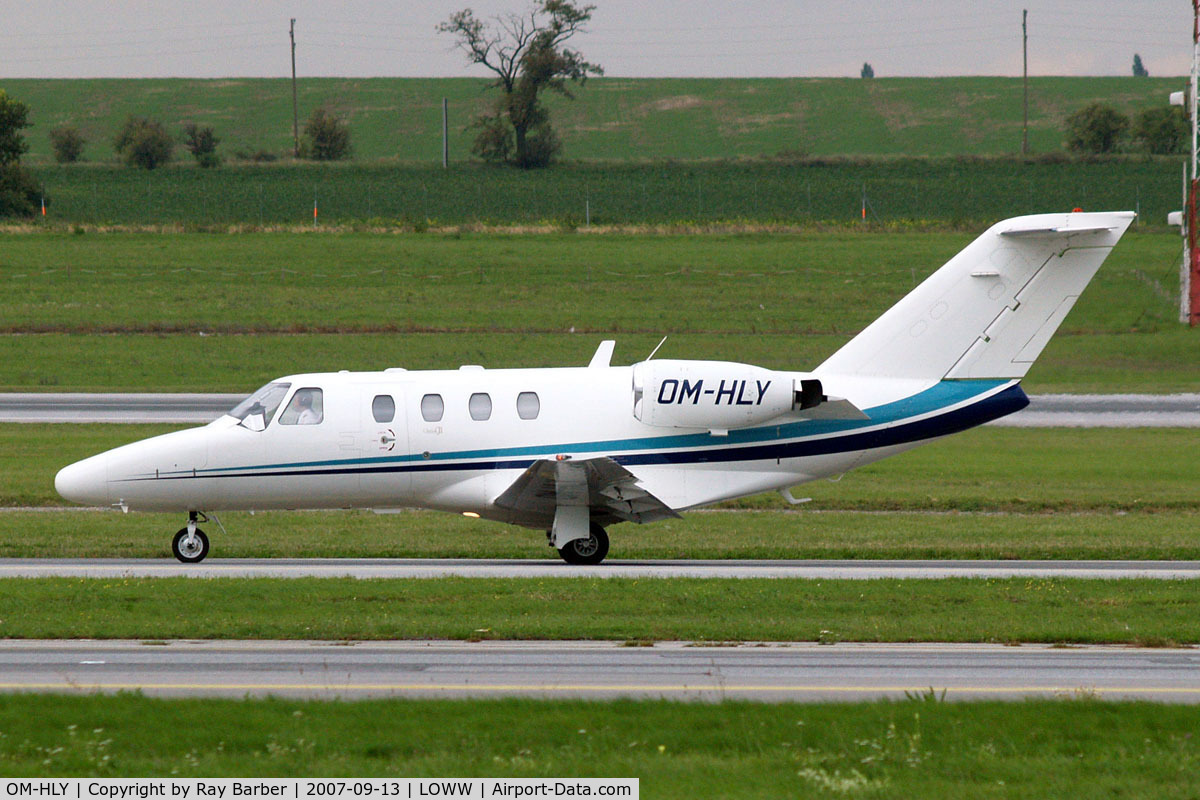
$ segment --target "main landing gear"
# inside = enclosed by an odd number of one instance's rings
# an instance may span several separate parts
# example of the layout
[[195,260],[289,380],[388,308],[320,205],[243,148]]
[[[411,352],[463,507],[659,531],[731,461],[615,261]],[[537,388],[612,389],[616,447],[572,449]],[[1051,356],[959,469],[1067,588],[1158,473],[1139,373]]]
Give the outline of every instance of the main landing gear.
[[[206,557],[209,551],[209,541],[205,533],[197,527],[197,521],[201,515],[191,510],[187,525],[176,533],[172,542],[172,551],[176,559],[184,563],[198,563]],[[207,516],[202,520],[207,522]]]
[[576,565],[597,565],[603,561],[609,551],[609,538],[604,528],[596,522],[590,522],[590,537],[571,540],[562,547],[558,551],[563,560],[569,564]]

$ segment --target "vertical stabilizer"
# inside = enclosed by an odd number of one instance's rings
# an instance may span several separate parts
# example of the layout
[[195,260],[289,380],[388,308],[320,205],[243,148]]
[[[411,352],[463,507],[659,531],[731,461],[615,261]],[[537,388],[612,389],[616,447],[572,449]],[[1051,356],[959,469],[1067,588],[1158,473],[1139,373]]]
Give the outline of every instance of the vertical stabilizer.
[[1136,215],[1131,212],[1078,213],[1025,216],[1006,220],[991,227],[821,365],[816,372],[822,374],[931,379],[984,378],[1022,378]]

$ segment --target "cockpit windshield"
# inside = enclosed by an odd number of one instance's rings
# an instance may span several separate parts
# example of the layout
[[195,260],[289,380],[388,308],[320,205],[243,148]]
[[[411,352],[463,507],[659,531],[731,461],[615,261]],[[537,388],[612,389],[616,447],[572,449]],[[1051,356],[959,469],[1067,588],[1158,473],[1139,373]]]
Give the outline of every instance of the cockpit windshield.
[[270,383],[263,387],[247,398],[230,411],[229,415],[239,420],[241,425],[255,431],[262,431],[269,425],[290,387],[290,383]]

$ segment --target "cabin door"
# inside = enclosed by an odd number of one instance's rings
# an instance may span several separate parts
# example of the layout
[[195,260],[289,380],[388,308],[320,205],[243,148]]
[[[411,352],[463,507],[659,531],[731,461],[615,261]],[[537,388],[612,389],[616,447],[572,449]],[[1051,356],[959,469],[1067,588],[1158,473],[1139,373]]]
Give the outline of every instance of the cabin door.
[[410,503],[411,467],[404,387],[392,385],[387,387],[365,386],[361,389],[362,418],[364,427],[361,442],[362,469],[360,486],[365,505],[383,508],[403,506]]

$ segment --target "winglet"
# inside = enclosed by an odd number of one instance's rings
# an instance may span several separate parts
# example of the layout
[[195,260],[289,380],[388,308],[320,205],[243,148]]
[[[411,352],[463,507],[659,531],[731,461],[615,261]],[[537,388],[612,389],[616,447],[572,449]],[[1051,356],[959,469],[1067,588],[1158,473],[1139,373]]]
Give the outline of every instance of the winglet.
[[615,345],[615,340],[603,340],[599,345],[588,365],[589,368],[607,368],[611,366],[611,361]]

